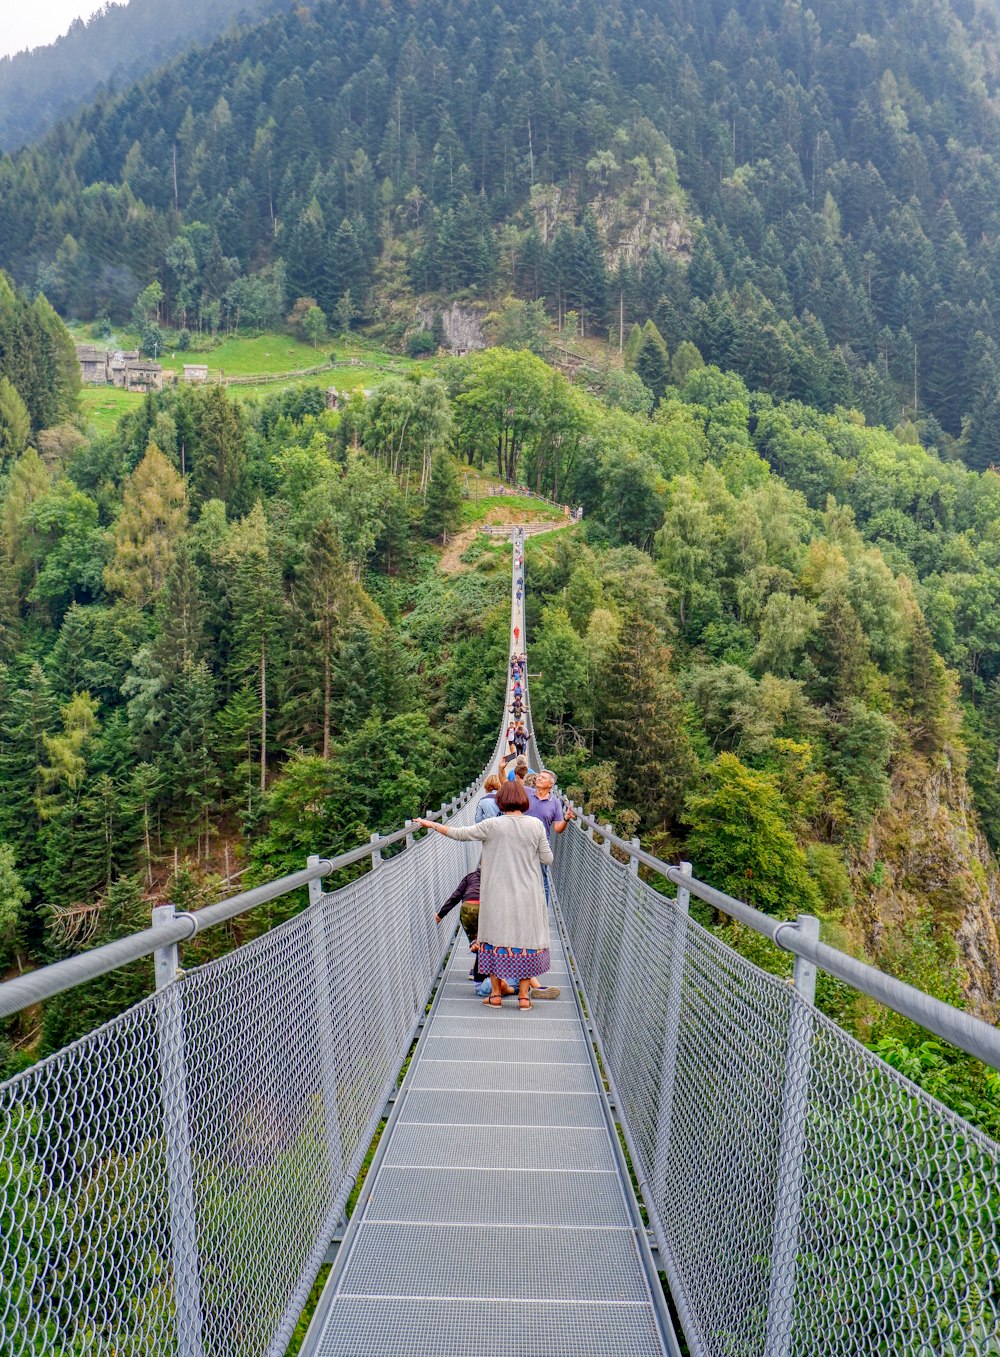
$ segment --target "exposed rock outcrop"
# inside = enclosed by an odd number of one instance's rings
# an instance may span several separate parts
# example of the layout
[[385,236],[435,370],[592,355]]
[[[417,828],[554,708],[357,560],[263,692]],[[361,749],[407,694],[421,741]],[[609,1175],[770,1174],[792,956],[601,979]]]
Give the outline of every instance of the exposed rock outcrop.
[[440,314],[447,348],[453,353],[462,354],[487,347],[482,325],[482,314],[473,308],[456,303],[452,303],[446,307],[421,306],[417,312],[417,319],[424,328],[431,329],[435,314]]
[[1000,869],[977,823],[970,790],[960,760],[945,759],[933,767],[923,758],[910,756],[894,770],[890,805],[877,816],[864,848],[855,861],[855,906],[843,922],[875,963],[896,934],[911,924],[929,919],[934,930],[955,938],[963,973],[963,986],[970,1008],[988,1021],[996,1021],[1000,1013]]

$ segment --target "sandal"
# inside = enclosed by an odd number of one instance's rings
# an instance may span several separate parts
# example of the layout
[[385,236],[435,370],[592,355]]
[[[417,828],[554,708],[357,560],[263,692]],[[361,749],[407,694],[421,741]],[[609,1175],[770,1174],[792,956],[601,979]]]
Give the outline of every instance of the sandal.
[[518,999],[519,1008],[523,1011],[531,1009],[533,1006],[531,1000],[527,996],[523,996]]
[[483,999],[483,1004],[487,1006],[502,1007],[502,996],[492,995],[492,994]]

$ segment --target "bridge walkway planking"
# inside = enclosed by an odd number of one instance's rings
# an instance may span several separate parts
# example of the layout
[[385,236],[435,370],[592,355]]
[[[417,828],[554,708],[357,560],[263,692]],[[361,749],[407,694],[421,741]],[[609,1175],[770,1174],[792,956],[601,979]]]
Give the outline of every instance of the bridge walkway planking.
[[472,957],[460,932],[429,1017],[304,1345],[303,1357],[592,1357],[674,1357],[679,1352],[645,1240],[641,1216],[628,1178],[557,928],[553,926],[551,983],[561,986],[561,997],[521,1012],[512,998],[499,1010],[482,1006],[467,979]]

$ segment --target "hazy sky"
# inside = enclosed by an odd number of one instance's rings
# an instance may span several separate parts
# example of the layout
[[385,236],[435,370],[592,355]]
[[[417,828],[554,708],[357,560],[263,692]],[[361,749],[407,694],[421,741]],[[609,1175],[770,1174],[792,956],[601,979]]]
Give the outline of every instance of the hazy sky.
[[51,43],[68,29],[71,22],[77,17],[88,18],[103,6],[104,0],[0,0],[0,56]]

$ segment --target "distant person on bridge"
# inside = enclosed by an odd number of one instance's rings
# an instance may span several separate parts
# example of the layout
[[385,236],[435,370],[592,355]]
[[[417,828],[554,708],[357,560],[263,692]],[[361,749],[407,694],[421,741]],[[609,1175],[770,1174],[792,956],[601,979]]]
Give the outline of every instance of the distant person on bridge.
[[539,868],[554,859],[542,823],[524,814],[529,804],[528,794],[519,781],[505,783],[496,796],[501,814],[472,826],[454,827],[419,818],[416,824],[462,842],[482,842],[481,893],[478,933],[480,971],[491,976],[492,994],[483,1002],[497,1008],[502,1006],[504,981],[518,981],[518,1006],[525,1011],[533,1006],[529,995],[530,979],[550,969],[550,941],[547,913]]
[[475,823],[479,823],[483,819],[495,817],[500,813],[496,803],[496,794],[502,786],[501,776],[492,773],[484,782],[484,793],[477,804],[475,814]]
[[518,754],[512,767],[508,763],[507,781],[510,782],[516,779],[523,781],[528,774],[535,774],[535,770],[531,768],[526,757],[522,754]]
[[518,756],[523,756],[527,747],[528,737],[523,722],[519,722],[513,730],[512,741],[515,751]]

